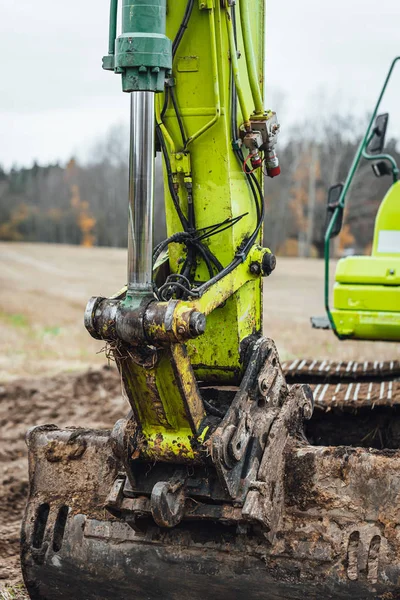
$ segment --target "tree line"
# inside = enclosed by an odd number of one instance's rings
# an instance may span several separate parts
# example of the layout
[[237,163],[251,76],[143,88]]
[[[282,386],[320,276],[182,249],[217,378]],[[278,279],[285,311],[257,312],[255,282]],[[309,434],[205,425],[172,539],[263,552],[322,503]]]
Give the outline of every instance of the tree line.
[[[93,147],[89,160],[79,161],[72,158],[66,165],[54,164],[43,166],[36,164],[29,168],[13,168],[7,171],[0,167],[0,240],[126,247],[127,243],[128,149],[127,133],[120,127],[114,127],[102,142]],[[366,123],[347,116],[334,115],[319,125],[317,130],[306,123],[296,128],[279,147],[281,175],[273,180],[267,180],[265,187],[266,214],[264,231],[265,243],[278,255],[305,256],[322,256],[326,217],[326,201],[328,188],[346,177]],[[375,215],[382,199],[390,184],[390,178],[374,178],[369,162],[363,161],[352,186],[345,218],[345,223],[336,245],[336,251],[340,255],[349,247],[360,253],[368,253],[371,247]],[[155,242],[161,241],[165,234],[163,211],[158,209],[164,200],[160,157],[156,163],[155,216]],[[395,139],[386,143],[386,150],[399,159]]]

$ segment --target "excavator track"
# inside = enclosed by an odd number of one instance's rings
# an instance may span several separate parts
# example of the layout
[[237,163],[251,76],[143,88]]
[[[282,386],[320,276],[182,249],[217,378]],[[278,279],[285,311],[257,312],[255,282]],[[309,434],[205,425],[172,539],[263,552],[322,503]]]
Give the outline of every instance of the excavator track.
[[353,408],[383,406],[392,406],[400,404],[400,361],[372,362],[314,360],[306,359],[298,359],[284,362],[282,367],[289,384],[302,383],[308,382],[313,389],[315,406],[322,408],[329,409],[335,406]]
[[400,378],[400,361],[365,361],[361,362],[353,361],[336,361],[304,359],[298,359],[291,361],[282,362],[282,368],[289,383],[297,383],[306,381],[309,383],[314,383],[327,382],[331,383],[361,381],[376,381]]

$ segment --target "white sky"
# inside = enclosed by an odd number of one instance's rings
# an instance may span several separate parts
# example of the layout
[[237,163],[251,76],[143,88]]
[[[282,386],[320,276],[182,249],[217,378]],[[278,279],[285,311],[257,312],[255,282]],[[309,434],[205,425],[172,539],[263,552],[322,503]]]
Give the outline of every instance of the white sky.
[[[29,166],[35,159],[42,163],[59,159],[65,160],[72,154],[84,155],[86,150],[115,123],[128,122],[128,96],[120,91],[120,77],[101,70],[101,59],[107,48],[109,0],[69,0],[63,3],[56,0],[0,0],[0,163],[9,168],[13,164]],[[391,60],[400,50],[400,1],[395,0],[267,0],[267,90],[270,98],[278,100],[283,95],[282,106],[273,106],[279,115],[283,131],[288,131],[298,120],[318,118],[337,109],[361,115],[372,108]],[[390,135],[400,135],[400,65],[384,106],[391,111]]]

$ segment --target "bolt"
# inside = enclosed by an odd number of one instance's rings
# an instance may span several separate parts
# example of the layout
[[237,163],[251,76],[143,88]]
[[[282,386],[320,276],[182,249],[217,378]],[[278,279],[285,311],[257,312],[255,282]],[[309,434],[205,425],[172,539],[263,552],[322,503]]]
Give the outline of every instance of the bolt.
[[259,386],[260,392],[264,395],[266,395],[269,389],[268,382],[269,381],[265,378],[264,378],[259,382]]
[[182,335],[185,334],[186,330],[184,326],[178,326],[177,330],[178,334]]
[[197,337],[204,334],[206,326],[206,318],[204,314],[197,311],[191,313],[189,321],[189,330],[192,337]]
[[267,252],[263,255],[262,262],[262,267],[263,273],[267,276],[269,276],[275,268],[276,266],[276,258],[274,254],[269,252]]
[[261,272],[261,267],[260,263],[254,262],[253,261],[250,265],[250,272],[255,275],[259,275]]
[[304,419],[308,420],[312,417],[314,406],[314,400],[312,390],[308,384],[302,384],[301,389],[304,400],[303,411],[303,415]]

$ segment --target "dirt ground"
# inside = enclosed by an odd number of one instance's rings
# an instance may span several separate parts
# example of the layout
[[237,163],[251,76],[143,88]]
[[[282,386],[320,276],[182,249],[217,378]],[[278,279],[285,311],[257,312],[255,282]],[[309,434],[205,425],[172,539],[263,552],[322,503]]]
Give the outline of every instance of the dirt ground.
[[[6,587],[21,581],[18,563],[18,550],[20,521],[26,497],[28,476],[24,437],[29,426],[52,423],[62,426],[74,425],[107,428],[126,412],[127,407],[121,397],[119,378],[115,371],[107,367],[101,343],[90,338],[83,326],[83,310],[91,295],[108,295],[118,290],[125,283],[126,255],[125,250],[37,244],[14,244],[0,243],[0,564],[0,598],[24,598],[23,591]],[[399,344],[353,342],[338,342],[330,332],[312,330],[309,324],[310,315],[323,315],[323,261],[280,258],[275,273],[265,281],[264,308],[264,332],[276,341],[282,360],[300,357],[332,358],[342,360],[383,360],[400,358]]]
[[121,397],[119,375],[113,368],[104,367],[99,369],[78,374],[66,374],[45,378],[20,379],[0,386],[0,424],[1,430],[0,451],[0,590],[8,583],[17,583],[21,579],[19,567],[19,544],[20,522],[26,499],[28,488],[28,479],[25,438],[25,433],[31,425],[50,423],[70,425],[79,424],[83,427],[107,428],[113,425],[115,421],[127,412],[127,407]]

